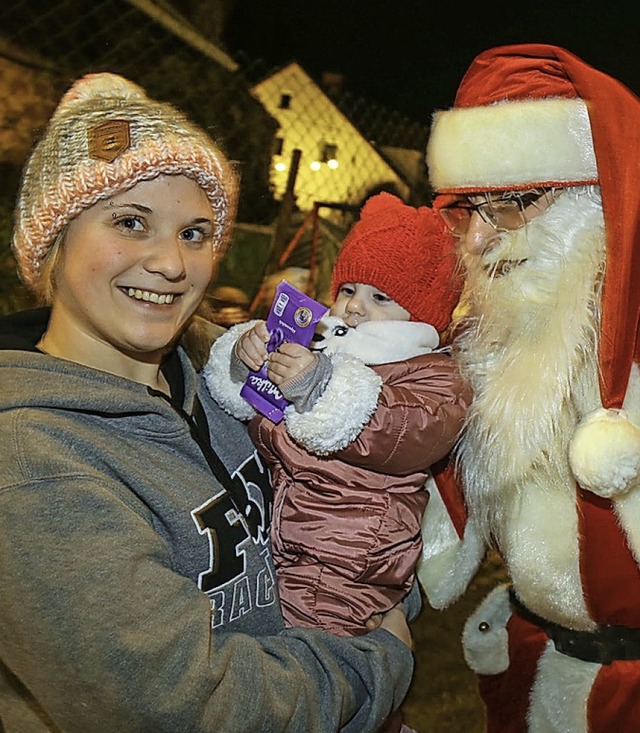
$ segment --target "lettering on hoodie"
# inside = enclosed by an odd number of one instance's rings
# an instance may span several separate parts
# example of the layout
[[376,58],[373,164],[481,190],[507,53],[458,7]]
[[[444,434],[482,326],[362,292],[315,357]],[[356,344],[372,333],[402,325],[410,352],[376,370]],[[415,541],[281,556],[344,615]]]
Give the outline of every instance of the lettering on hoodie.
[[[191,513],[199,533],[207,537],[209,546],[210,567],[199,575],[198,585],[210,598],[212,610],[212,627],[216,627],[234,620],[249,612],[254,608],[272,605],[277,600],[274,575],[271,564],[267,560],[269,535],[273,506],[273,492],[268,472],[256,451],[231,474],[235,489],[235,502],[227,491],[223,489]],[[247,574],[247,552],[258,553],[266,560],[257,574]]]

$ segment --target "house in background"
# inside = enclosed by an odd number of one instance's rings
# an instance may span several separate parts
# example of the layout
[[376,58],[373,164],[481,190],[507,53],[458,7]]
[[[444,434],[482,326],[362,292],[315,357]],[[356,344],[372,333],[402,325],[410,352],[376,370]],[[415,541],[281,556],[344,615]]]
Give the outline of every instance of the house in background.
[[[275,197],[282,200],[290,179],[292,163],[296,167],[294,193],[296,206],[302,211],[310,211],[318,201],[359,207],[370,193],[382,189],[392,191],[405,200],[411,197],[412,179],[420,176],[424,151],[408,150],[397,147],[384,149],[369,141],[323,89],[311,79],[298,63],[292,62],[253,86],[251,91],[280,126],[274,144],[270,177]],[[296,150],[300,151],[298,160],[294,154]]]

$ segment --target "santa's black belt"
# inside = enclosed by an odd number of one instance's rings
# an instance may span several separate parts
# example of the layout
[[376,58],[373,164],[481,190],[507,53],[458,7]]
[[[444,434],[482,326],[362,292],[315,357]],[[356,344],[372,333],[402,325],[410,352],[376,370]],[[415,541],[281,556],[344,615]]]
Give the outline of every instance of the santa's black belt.
[[600,625],[593,631],[579,631],[570,629],[549,621],[537,615],[524,606],[517,598],[511,588],[509,592],[511,606],[519,616],[539,627],[551,638],[554,643],[556,650],[566,655],[589,662],[601,664],[608,664],[617,660],[640,660],[640,628],[636,628],[608,625]]

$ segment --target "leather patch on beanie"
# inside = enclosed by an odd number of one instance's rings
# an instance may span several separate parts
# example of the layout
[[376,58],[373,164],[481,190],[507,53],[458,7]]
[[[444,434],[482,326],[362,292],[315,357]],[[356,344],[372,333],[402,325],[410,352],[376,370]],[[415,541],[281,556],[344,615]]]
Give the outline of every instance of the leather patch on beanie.
[[130,137],[129,122],[122,120],[112,120],[100,124],[88,130],[88,142],[89,156],[94,159],[103,160],[110,163],[114,161],[118,156],[129,148],[131,144]]

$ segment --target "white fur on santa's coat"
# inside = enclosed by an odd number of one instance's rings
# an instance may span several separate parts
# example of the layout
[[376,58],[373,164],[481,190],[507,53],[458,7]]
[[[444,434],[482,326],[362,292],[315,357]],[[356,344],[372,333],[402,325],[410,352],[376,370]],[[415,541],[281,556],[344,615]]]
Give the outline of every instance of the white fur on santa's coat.
[[580,660],[558,652],[550,639],[538,663],[538,672],[531,693],[531,701],[528,713],[528,733],[588,733],[588,707],[585,703],[588,699],[596,677],[601,665]]
[[461,596],[478,570],[486,552],[486,546],[472,519],[467,521],[462,539],[458,536],[434,479],[429,477],[426,483],[430,498],[421,526],[423,541],[422,554],[415,571],[431,607],[440,610],[446,608]]

